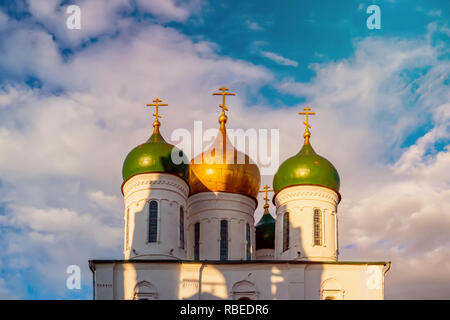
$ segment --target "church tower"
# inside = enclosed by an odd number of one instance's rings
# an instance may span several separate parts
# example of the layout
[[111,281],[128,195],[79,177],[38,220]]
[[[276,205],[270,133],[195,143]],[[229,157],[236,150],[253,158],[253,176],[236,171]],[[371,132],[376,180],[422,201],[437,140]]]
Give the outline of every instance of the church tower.
[[124,254],[125,260],[132,259],[162,259],[175,258],[184,259],[186,255],[185,227],[186,219],[187,200],[189,189],[187,182],[188,172],[188,161],[183,152],[165,141],[159,130],[160,126],[158,108],[168,104],[161,104],[162,100],[156,98],[153,103],[146,106],[156,106],[155,119],[153,126],[153,134],[146,142],[134,148],[127,156],[124,162],[122,171],[123,175],[122,193],[124,197],[125,209],[124,218],[125,222],[124,243]]
[[269,202],[268,192],[272,191],[274,190],[269,190],[269,186],[267,184],[264,188],[264,191],[259,191],[267,193],[264,198],[265,202],[264,207],[264,211],[263,215],[255,227],[256,247],[256,260],[274,260],[275,236],[275,227],[276,221],[272,216],[269,211],[269,207],[268,200]]
[[274,199],[277,208],[275,252],[275,260],[283,260],[332,261],[337,261],[338,257],[337,222],[337,206],[341,199],[339,192],[340,180],[337,170],[329,161],[316,153],[310,143],[310,136],[308,116],[315,114],[308,107],[298,114],[306,115],[304,138],[304,145],[298,153],[282,163],[273,179],[273,186],[275,194]]
[[254,235],[254,212],[257,206],[257,197],[260,185],[260,173],[257,165],[253,163],[247,155],[238,151],[234,148],[227,135],[226,128],[227,116],[224,112],[229,109],[225,104],[225,96],[235,94],[229,92],[223,85],[220,92],[213,95],[222,95],[222,112],[219,118],[220,128],[215,141],[211,149],[200,154],[191,161],[189,168],[189,177],[190,195],[188,201],[187,239],[189,244],[187,248],[187,258],[195,260],[251,260],[255,258],[254,247],[255,242]]

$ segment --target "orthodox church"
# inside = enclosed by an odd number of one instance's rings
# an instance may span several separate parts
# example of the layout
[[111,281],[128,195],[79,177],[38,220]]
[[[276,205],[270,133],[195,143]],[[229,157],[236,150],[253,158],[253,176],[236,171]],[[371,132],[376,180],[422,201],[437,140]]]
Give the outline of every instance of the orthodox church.
[[[298,114],[306,115],[304,142],[299,152],[283,162],[273,178],[273,191],[267,186],[260,190],[261,177],[258,166],[245,154],[235,149],[227,136],[226,124],[228,120],[225,97],[232,94],[223,86],[217,94],[222,96],[219,132],[213,146],[189,161],[181,150],[166,142],[161,134],[158,107],[167,105],[157,98],[149,106],[156,107],[153,133],[147,141],[131,150],[123,164],[123,182],[121,188],[124,199],[124,260],[89,260],[94,280],[94,299],[237,299],[250,300],[289,299],[293,300],[314,299],[383,299],[385,274],[390,269],[390,262],[338,261],[338,205],[341,199],[339,174],[331,162],[316,153],[310,142],[311,133],[308,116],[314,114],[308,107]],[[259,192],[265,192],[264,212],[261,219],[255,224],[254,216]],[[274,216],[269,211],[269,192],[273,192]],[[172,161],[174,153],[184,161]]]

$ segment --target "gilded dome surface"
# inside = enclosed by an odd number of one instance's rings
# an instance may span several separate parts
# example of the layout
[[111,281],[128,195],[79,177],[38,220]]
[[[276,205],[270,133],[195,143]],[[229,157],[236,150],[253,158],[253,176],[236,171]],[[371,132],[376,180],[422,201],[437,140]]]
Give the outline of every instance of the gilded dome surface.
[[331,162],[316,153],[307,139],[300,152],[282,163],[274,177],[273,182],[273,188],[276,193],[285,187],[297,185],[315,185],[327,187],[339,193],[340,179],[338,172]]
[[[144,143],[134,148],[127,156],[123,164],[122,173],[124,181],[137,174],[146,173],[153,173],[157,172],[164,173],[168,173],[176,175],[187,181],[188,173],[188,160],[181,150],[166,142],[161,135],[156,127],[151,137]],[[176,164],[171,160],[172,152],[175,152],[179,154],[180,158],[184,159],[180,164]]]
[[212,148],[208,151],[203,152],[192,160],[189,166],[189,183],[191,195],[203,192],[225,192],[241,194],[250,196],[256,199],[260,188],[260,172],[257,166],[247,155],[236,150],[231,143],[227,136],[225,127],[226,117],[224,114],[219,119],[221,126],[218,134]]

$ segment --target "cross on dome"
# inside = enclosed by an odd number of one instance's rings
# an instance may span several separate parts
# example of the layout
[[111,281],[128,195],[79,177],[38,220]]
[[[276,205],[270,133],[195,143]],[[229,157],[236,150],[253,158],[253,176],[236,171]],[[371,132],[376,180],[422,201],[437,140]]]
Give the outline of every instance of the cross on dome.
[[226,91],[230,90],[223,85],[222,87],[217,90],[221,90],[223,92],[215,92],[211,94],[216,95],[222,95],[222,104],[219,105],[220,108],[222,108],[222,112],[219,118],[219,124],[220,122],[222,126],[223,125],[225,124],[227,120],[227,117],[224,112],[229,110],[225,103],[226,101],[226,95],[235,96],[235,93],[229,92]]
[[155,116],[155,121],[153,122],[153,126],[155,129],[155,131],[157,131],[159,126],[160,126],[160,123],[158,119],[162,117],[159,113],[159,107],[162,106],[168,106],[168,104],[166,103],[159,103],[163,101],[164,100],[160,100],[158,97],[154,100],[152,101],[155,103],[147,104],[145,105],[148,106],[152,106],[156,107],[155,113],[153,113],[153,116]]
[[304,109],[304,112],[300,112],[297,114],[302,115],[306,115],[306,121],[303,122],[305,126],[306,126],[304,135],[305,141],[305,143],[309,143],[309,138],[311,134],[310,133],[309,128],[311,128],[311,126],[309,123],[309,115],[314,115],[317,113],[313,112],[308,112],[311,110],[307,105]]
[[265,189],[258,192],[265,192],[265,198],[264,196],[265,203],[264,207],[265,211],[264,213],[268,212],[269,205],[268,203],[269,199],[268,197],[268,193],[273,191],[274,190],[270,189],[269,185],[267,185],[262,189]]

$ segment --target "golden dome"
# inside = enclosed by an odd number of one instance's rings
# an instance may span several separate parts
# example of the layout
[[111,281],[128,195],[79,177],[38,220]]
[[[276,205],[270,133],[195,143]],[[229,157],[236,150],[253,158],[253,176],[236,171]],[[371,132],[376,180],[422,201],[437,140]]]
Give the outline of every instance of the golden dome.
[[246,195],[256,199],[260,188],[260,174],[258,166],[245,154],[236,150],[227,136],[225,124],[228,119],[223,110],[219,118],[220,127],[219,132],[213,145],[209,151],[206,151],[191,160],[189,167],[189,183],[191,195],[203,192],[226,192]]

